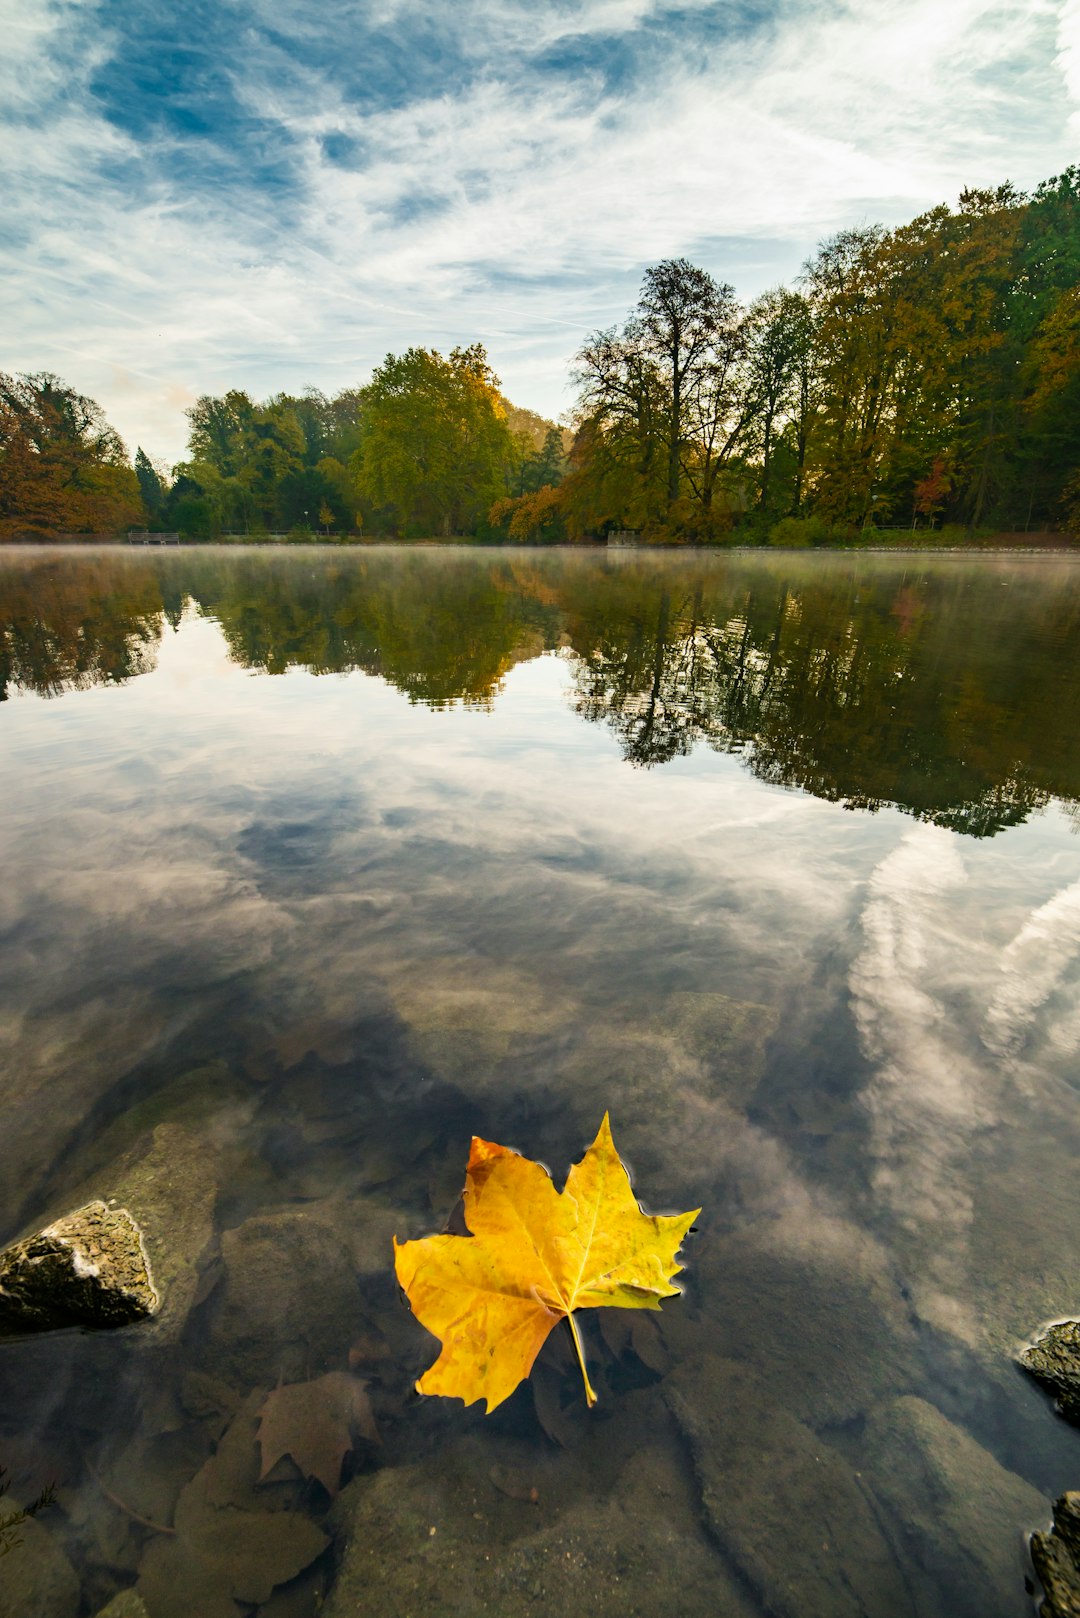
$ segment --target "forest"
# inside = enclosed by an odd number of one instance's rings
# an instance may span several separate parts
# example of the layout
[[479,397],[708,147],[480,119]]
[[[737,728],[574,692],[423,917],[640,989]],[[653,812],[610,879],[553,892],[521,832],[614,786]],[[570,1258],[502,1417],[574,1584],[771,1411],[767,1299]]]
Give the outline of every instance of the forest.
[[963,191],[955,207],[940,205],[903,226],[849,228],[822,242],[793,287],[777,287],[744,305],[731,286],[682,258],[648,267],[637,304],[621,324],[586,336],[574,360],[574,411],[561,425],[508,401],[480,343],[444,355],[421,346],[386,358],[366,384],[327,397],[316,389],[257,402],[241,389],[199,398],[189,410],[188,458],[168,468],[138,446],[133,463],[97,405],[48,373],[0,377],[0,539],[112,534],[139,527],[205,540],[218,537],[463,538],[484,542],[586,542],[622,529],[653,543],[814,545],[853,542],[875,530],[963,537],[1003,531],[1080,530],[1080,165],[1022,193],[1011,185]]

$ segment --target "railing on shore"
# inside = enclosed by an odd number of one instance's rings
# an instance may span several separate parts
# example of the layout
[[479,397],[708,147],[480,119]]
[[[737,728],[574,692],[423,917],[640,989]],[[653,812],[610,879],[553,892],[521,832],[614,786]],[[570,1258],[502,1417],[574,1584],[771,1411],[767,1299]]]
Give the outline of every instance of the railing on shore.
[[132,545],[180,545],[181,541],[179,532],[161,533],[155,533],[145,530],[128,530],[127,542]]

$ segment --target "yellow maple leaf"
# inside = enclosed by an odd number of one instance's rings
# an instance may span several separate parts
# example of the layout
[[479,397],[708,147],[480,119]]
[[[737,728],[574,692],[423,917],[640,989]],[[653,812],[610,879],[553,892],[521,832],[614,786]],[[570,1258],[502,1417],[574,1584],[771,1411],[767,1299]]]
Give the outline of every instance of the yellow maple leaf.
[[419,1321],[443,1343],[438,1359],[416,1384],[418,1392],[462,1398],[467,1404],[483,1398],[489,1414],[527,1377],[548,1334],[563,1317],[569,1321],[590,1407],[597,1400],[588,1378],[574,1310],[607,1306],[659,1309],[659,1299],[680,1293],[671,1278],[683,1268],[675,1261],[679,1247],[701,1210],[674,1216],[647,1216],[637,1204],[626,1169],[615,1150],[606,1113],[595,1141],[569,1173],[563,1192],[557,1192],[547,1169],[510,1149],[473,1137],[466,1175],[464,1214],[471,1236],[437,1235],[394,1245],[396,1274]]

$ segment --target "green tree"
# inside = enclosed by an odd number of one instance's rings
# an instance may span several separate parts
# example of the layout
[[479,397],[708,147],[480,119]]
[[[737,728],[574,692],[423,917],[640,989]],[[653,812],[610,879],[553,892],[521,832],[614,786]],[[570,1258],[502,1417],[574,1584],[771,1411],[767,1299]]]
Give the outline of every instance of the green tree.
[[433,350],[411,348],[402,356],[389,355],[360,396],[360,444],[352,464],[361,498],[387,512],[396,525],[443,535],[474,532],[495,498],[506,491],[506,470],[513,457],[513,445],[497,384],[481,345],[454,349],[448,359]]
[[166,497],[166,489],[161,476],[141,446],[137,450],[134,467],[144,505],[151,522],[161,513]]
[[186,411],[189,422],[189,452],[192,460],[213,466],[224,478],[235,477],[239,473],[245,457],[245,451],[256,408],[247,393],[241,390],[229,390],[221,399],[205,395]]
[[787,511],[797,508],[801,492],[799,474],[804,463],[810,399],[810,360],[814,335],[810,306],[802,295],[781,287],[762,294],[750,308],[747,323],[747,391],[749,411],[748,439],[759,465],[758,505],[763,511],[774,508],[774,455],[777,443],[787,428],[791,428],[797,449],[795,485],[781,497],[780,506]]

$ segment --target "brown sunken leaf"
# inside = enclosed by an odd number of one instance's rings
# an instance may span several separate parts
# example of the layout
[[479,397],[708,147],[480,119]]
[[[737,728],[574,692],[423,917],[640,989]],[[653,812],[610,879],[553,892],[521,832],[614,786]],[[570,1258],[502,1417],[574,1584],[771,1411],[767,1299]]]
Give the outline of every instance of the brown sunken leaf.
[[358,1435],[376,1443],[380,1441],[364,1382],[344,1372],[331,1372],[310,1381],[282,1386],[269,1395],[259,1410],[258,1441],[262,1457],[261,1482],[283,1456],[288,1455],[304,1475],[318,1480],[332,1497],[338,1493],[342,1462]]

